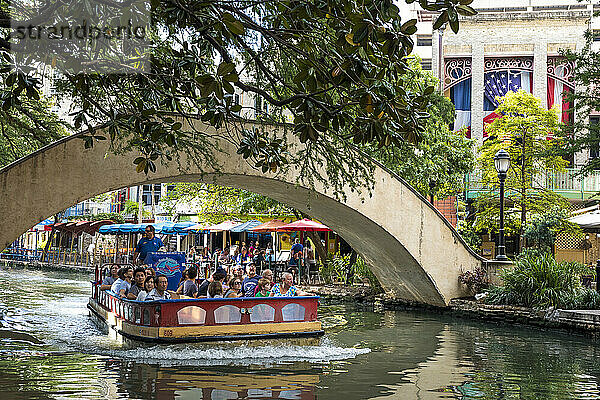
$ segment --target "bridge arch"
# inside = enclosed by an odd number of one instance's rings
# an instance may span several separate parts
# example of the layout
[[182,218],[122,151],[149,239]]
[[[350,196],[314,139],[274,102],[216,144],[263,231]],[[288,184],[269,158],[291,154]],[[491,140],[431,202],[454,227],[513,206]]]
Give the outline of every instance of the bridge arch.
[[0,213],[3,223],[0,229],[0,248],[5,248],[29,228],[45,218],[98,194],[130,186],[163,182],[205,182],[240,188],[267,196],[310,214],[332,228],[363,256],[388,293],[396,298],[441,306],[447,305],[451,299],[466,295],[457,278],[461,271],[470,270],[481,265],[482,259],[467,246],[454,229],[431,204],[400,178],[379,166],[375,166],[372,196],[365,199],[355,192],[348,192],[344,200],[337,200],[325,186],[318,186],[313,189],[297,185],[292,167],[287,174],[262,174],[237,155],[234,149],[221,144],[224,153],[217,153],[220,165],[218,170],[206,165],[201,168],[182,162],[160,167],[150,178],[135,172],[130,154],[115,154],[109,151],[107,140],[97,143],[90,149],[85,149],[79,135],[73,135],[56,142],[0,170]]

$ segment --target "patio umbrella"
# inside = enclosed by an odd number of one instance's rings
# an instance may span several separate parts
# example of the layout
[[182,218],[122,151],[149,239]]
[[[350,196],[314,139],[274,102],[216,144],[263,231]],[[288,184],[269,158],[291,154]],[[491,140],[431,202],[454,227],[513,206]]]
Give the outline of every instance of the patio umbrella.
[[233,221],[227,220],[215,225],[212,225],[205,228],[206,229],[211,231],[212,232],[229,231],[234,227],[240,225],[241,223],[237,221]]
[[245,222],[236,226],[229,230],[234,233],[238,233],[245,232],[251,230],[257,226],[261,225],[261,222],[256,220],[252,220]]
[[259,233],[264,233],[273,232],[277,230],[277,228],[286,224],[285,222],[277,219],[273,219],[257,226],[249,230]]
[[305,218],[301,220],[296,221],[280,226],[276,230],[279,232],[283,231],[287,232],[294,231],[304,231],[304,232],[308,231],[312,232],[329,231],[333,231],[328,227],[320,223]]
[[227,220],[215,225],[209,226],[205,228],[205,229],[210,231],[211,233],[216,232],[223,232],[223,248],[227,247],[226,246],[226,232],[230,231],[233,227],[240,225],[240,222]]

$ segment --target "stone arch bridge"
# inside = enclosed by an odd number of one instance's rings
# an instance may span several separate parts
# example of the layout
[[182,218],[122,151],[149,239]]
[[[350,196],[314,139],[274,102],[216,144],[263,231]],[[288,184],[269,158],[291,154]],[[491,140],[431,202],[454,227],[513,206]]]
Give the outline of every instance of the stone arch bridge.
[[[77,203],[102,193],[130,186],[163,182],[194,182],[202,181],[240,188],[264,195],[310,214],[335,230],[364,258],[389,294],[396,298],[441,306],[447,305],[451,299],[466,296],[457,278],[461,271],[471,270],[482,265],[483,259],[470,250],[455,230],[431,204],[400,178],[379,166],[375,167],[372,197],[364,199],[355,192],[348,192],[345,201],[337,200],[326,187],[307,188],[296,183],[293,168],[284,176],[262,173],[254,169],[231,148],[221,145],[223,152],[216,155],[221,164],[218,172],[206,165],[201,169],[193,166],[183,169],[173,162],[148,177],[135,171],[131,154],[119,155],[109,151],[107,141],[96,142],[92,149],[85,149],[79,135],[73,135],[58,141],[29,155],[0,170],[0,249],[4,248],[38,222]],[[214,130],[198,123],[197,129]]]

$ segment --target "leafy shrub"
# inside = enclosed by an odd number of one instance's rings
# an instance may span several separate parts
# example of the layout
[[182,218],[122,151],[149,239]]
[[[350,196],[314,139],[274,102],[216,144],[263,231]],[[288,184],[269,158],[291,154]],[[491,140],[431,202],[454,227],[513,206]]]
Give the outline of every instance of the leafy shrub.
[[581,288],[577,293],[573,299],[571,304],[566,304],[564,308],[575,309],[600,309],[600,293],[596,292],[596,291],[589,288]]
[[469,290],[473,295],[481,292],[489,286],[489,282],[487,274],[483,268],[477,268],[473,271],[468,271],[464,272],[459,275],[459,282],[467,286]]
[[477,233],[474,228],[473,224],[467,221],[462,220],[458,221],[457,230],[466,243],[476,252],[479,254],[482,242],[481,238]]
[[[529,307],[543,307],[568,308],[581,301],[594,301],[581,285],[580,280],[580,275],[590,273],[586,266],[576,262],[557,262],[551,254],[527,248],[515,261],[513,268],[504,269],[500,274],[505,285],[498,287],[491,287],[487,302],[493,304],[502,304],[517,305]],[[581,297],[583,292],[587,297]]]
[[91,221],[110,220],[111,220],[116,223],[122,223],[124,222],[124,218],[121,214],[117,213],[99,213],[99,214],[91,216],[90,219]]
[[[321,266],[320,271],[320,275],[326,283],[345,282],[348,272],[348,268],[351,256],[350,254],[343,256],[336,254],[334,255],[329,255],[328,262]],[[351,284],[358,281],[360,278],[364,278],[368,280],[369,284],[372,288],[381,288],[379,281],[366,264],[363,258],[359,255],[353,266],[352,281],[347,283]]]
[[581,236],[581,228],[575,224],[568,221],[570,214],[566,209],[562,209],[558,207],[555,207],[548,212],[534,218],[525,230],[524,235],[528,246],[537,248],[539,250],[552,251],[557,237],[560,232],[565,232],[575,236]]

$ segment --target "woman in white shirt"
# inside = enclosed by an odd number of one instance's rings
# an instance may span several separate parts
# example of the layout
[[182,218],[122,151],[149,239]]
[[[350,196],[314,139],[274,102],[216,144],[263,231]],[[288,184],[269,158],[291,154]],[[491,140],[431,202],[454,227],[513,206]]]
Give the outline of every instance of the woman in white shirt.
[[154,277],[152,276],[147,276],[144,282],[144,290],[141,290],[138,294],[136,301],[144,301],[146,297],[154,288]]

